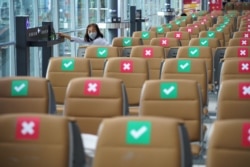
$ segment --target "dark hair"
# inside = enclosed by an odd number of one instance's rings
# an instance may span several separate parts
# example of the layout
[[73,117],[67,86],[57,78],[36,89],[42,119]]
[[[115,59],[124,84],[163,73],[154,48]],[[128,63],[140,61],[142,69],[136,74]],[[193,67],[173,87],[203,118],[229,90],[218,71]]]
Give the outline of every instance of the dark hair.
[[187,14],[186,13],[182,13],[181,16],[187,16]]
[[88,31],[89,27],[95,27],[96,31],[97,31],[97,35],[95,39],[100,37],[103,38],[104,37],[99,28],[97,24],[93,23],[92,23],[88,25],[86,29],[85,35],[84,36],[84,40],[88,42],[92,42],[94,40],[90,38],[88,34]]

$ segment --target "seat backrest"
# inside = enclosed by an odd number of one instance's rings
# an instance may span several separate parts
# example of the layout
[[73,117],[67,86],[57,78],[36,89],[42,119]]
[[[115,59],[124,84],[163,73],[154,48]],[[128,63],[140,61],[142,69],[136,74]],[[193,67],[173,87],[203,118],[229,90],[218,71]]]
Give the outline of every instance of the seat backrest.
[[85,55],[84,57],[88,59],[90,61],[91,67],[91,76],[95,77],[99,77],[103,76],[103,71],[105,59],[111,57],[118,57],[119,55],[119,51],[117,47],[107,46],[89,46],[86,50]]
[[225,59],[222,66],[220,78],[220,83],[221,83],[226,80],[239,79],[250,79],[250,59],[248,58],[244,58],[238,59],[239,58],[235,58],[231,59]]
[[110,46],[117,47],[119,51],[119,55],[122,57],[129,57],[129,56],[131,49],[132,46],[142,45],[143,44],[141,38],[139,37],[114,37],[112,41],[112,45]]
[[206,15],[204,16],[198,16],[197,20],[201,22],[204,22],[208,30],[209,27],[212,27],[213,21],[211,17],[211,16]]
[[156,32],[152,31],[135,31],[134,33],[133,31],[132,37],[134,37],[141,38],[142,40],[143,45],[148,45],[150,44],[150,40],[153,38],[157,37],[156,34]]
[[[67,118],[42,114],[7,114],[0,117],[0,127],[1,131],[0,142],[0,166],[13,166],[26,167],[30,166],[43,167],[47,166],[60,167],[68,167],[70,166],[75,167],[84,166],[85,162],[84,151],[81,137],[80,132],[77,125],[72,121]],[[39,108],[35,107],[34,110]]]
[[71,79],[78,77],[88,77],[92,74],[90,74],[91,71],[90,64],[89,60],[83,58],[63,57],[52,57],[49,62],[47,71],[46,78],[50,81],[54,91],[56,102],[58,104],[64,104],[64,101],[66,89],[68,84]]
[[52,87],[50,83],[47,79],[43,78],[24,76],[20,76],[16,77],[10,77],[0,78],[0,89],[1,87],[0,96],[0,114],[26,113],[42,113],[46,114],[51,113],[51,114],[56,112],[56,106],[55,99]]
[[158,79],[160,78],[160,74],[161,62],[164,60],[165,56],[164,48],[160,46],[144,45],[142,46],[134,46],[131,51],[130,57],[144,58],[147,60],[149,67],[149,79]]
[[200,31],[198,27],[190,26],[188,27],[181,27],[180,26],[179,31],[189,32],[190,34],[190,38],[198,38],[199,34]]
[[142,116],[152,116],[163,117],[176,118],[184,120],[186,126],[188,131],[190,142],[201,142],[202,138],[201,135],[202,101],[201,88],[197,81],[192,80],[172,79],[164,79],[158,80],[146,81],[144,84],[140,102],[140,106],[139,115]]
[[77,57],[84,57],[87,47],[90,47],[88,46],[79,46],[77,50]]
[[170,31],[172,32],[167,32],[166,35],[167,38],[175,38],[180,40],[181,44],[181,46],[188,46],[188,44],[190,40],[190,36],[189,32],[179,31]]
[[193,24],[195,27],[199,27],[200,31],[207,31],[208,28],[207,27],[205,23],[206,22],[200,21],[194,21]]
[[250,39],[248,38],[233,38],[229,40],[229,46],[250,46]]
[[124,115],[128,115],[128,104],[126,92],[126,89],[121,79],[98,77],[86,77],[84,78],[76,78],[71,80],[68,86],[65,99],[64,114],[66,116],[75,118],[77,123],[79,126],[82,133],[97,134],[97,131],[102,120],[105,118]]
[[150,45],[155,46],[159,46],[164,47],[165,52],[165,56],[166,58],[169,52],[171,47],[177,47],[181,46],[180,40],[176,38],[152,38],[150,44]]
[[[223,32],[224,36],[225,44],[225,46],[228,46],[228,43],[231,38],[231,33],[229,27],[223,27],[225,28],[217,27],[211,27],[207,30],[210,31],[212,31]],[[222,40],[221,42],[223,42]]]
[[224,34],[223,32],[211,31],[201,31],[199,34],[199,38],[215,38],[219,40],[220,44],[220,46],[223,46],[221,47],[225,46],[225,39]]
[[250,126],[250,122],[249,118],[244,118],[246,119],[238,120],[222,120],[216,121],[213,125],[213,131],[210,139],[209,139],[207,155],[206,166],[209,167],[220,167],[225,166],[230,167],[241,166],[245,166],[246,164],[250,164],[250,158],[249,160],[250,155],[249,148],[250,144],[249,137]]
[[218,39],[216,38],[192,38],[189,43],[189,46],[206,46],[211,48],[213,53],[213,57],[215,54],[215,52],[218,47],[220,47],[220,43]]
[[222,82],[220,88],[218,96],[217,111],[217,119],[221,120],[224,119],[241,119],[248,118],[250,117],[250,113],[249,109],[250,105],[250,79],[242,78],[244,79],[240,79],[226,80]]
[[238,31],[250,32],[250,28],[246,27],[240,27]]
[[250,46],[246,47],[248,46],[229,46],[231,47],[227,47],[225,51],[224,59],[231,58],[250,58]]
[[170,28],[165,27],[167,26],[159,26],[157,27],[152,27],[151,26],[150,31],[156,32],[156,37],[165,37],[166,33],[167,32],[171,31]]
[[109,58],[106,63],[105,65],[104,72],[104,77],[118,78],[122,80],[123,80],[124,84],[125,84],[128,96],[129,106],[138,105],[142,87],[144,82],[149,79],[149,71],[148,64],[146,60],[142,58],[133,58],[129,57],[131,58]]
[[178,31],[179,27],[180,29],[179,25],[178,25],[174,22],[170,22],[166,24],[161,25],[164,26],[166,26],[168,28],[172,31]]
[[93,167],[106,167],[110,166],[121,167],[127,166],[132,167],[144,166],[145,167],[150,167],[154,166],[161,167],[169,166],[174,167],[192,167],[192,158],[187,132],[182,122],[175,119],[154,117],[135,117],[131,116],[129,117],[120,117],[108,119],[103,121],[99,130],[97,146],[93,163]]
[[247,32],[241,31],[236,31],[235,33],[234,31],[233,38],[250,38],[250,32],[245,31]]
[[207,92],[208,90],[207,70],[207,69],[205,60],[197,59],[165,59],[165,60],[162,67],[161,74],[161,79],[186,79],[193,80],[197,81],[200,85],[201,86],[202,96],[203,106],[207,106],[208,102]]
[[212,83],[213,81],[213,58],[212,51],[210,47],[206,47],[196,46],[194,47],[188,46],[184,47],[180,47],[178,50],[177,54],[177,58],[189,58],[202,59],[206,61],[206,65],[208,74],[208,83]]

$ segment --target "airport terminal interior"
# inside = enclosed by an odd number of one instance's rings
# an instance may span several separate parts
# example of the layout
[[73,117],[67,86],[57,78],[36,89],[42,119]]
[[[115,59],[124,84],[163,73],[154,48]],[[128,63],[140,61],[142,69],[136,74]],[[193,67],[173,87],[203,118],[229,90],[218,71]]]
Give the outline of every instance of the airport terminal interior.
[[[19,166],[56,167],[137,167],[246,167],[250,167],[250,0],[106,0],[0,0],[0,166],[5,167]],[[98,26],[108,44],[96,45],[92,43],[73,41],[74,36],[86,40],[88,33],[88,25],[93,23]]]

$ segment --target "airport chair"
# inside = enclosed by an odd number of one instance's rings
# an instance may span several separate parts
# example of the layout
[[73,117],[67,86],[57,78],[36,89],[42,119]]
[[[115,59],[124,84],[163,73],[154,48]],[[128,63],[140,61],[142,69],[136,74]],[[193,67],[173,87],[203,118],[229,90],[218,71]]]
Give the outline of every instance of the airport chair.
[[216,85],[216,88],[218,91],[220,82],[221,69],[223,62],[229,59],[236,58],[249,58],[250,56],[250,47],[236,46],[231,46],[226,48],[224,56],[219,59],[215,62],[214,69],[215,73],[214,74],[214,81]]
[[[70,167],[68,166],[76,167],[85,165],[85,155],[84,151],[80,132],[77,125],[74,121],[67,118],[57,116],[53,116],[44,114],[7,114],[0,117],[0,127],[1,131],[0,142],[0,166],[11,167],[9,166],[29,167],[33,166],[40,167],[50,166],[57,167]],[[38,109],[38,107],[34,107],[34,110]]]
[[62,57],[55,57],[51,58],[48,65],[46,77],[51,83],[53,90],[54,90],[55,98],[57,106],[57,111],[60,115],[62,113],[65,96],[66,89],[68,84],[71,79],[78,77],[87,77],[91,76],[91,69],[89,60],[88,60],[84,58]]
[[84,58],[88,59],[90,61],[91,67],[91,76],[96,77],[101,77],[103,76],[103,72],[105,59],[112,57],[119,57],[119,52],[117,47],[105,46],[89,46],[86,50]]
[[[199,156],[201,152],[202,148],[202,139],[203,141],[202,132],[202,99],[201,90],[200,86],[198,82],[193,80],[171,79],[163,79],[161,80],[156,80],[146,81],[144,84],[140,102],[140,108],[139,112],[140,116],[152,116],[172,118],[182,119],[184,122],[188,132],[189,138],[191,145],[192,154],[195,156]],[[195,144],[191,142],[196,142]]]
[[152,31],[156,33],[156,37],[165,37],[166,33],[167,32],[171,31],[169,27],[168,29],[166,26],[160,26],[156,27],[152,27],[151,26],[150,31]]
[[177,58],[179,59],[165,59],[165,60],[162,66],[161,73],[161,79],[182,79],[193,80],[197,81],[200,85],[201,87],[202,97],[203,111],[204,115],[208,115],[208,108],[207,110],[208,102],[208,84],[207,69],[205,60],[197,59],[183,59]]
[[[225,28],[217,27],[212,27],[207,31],[212,31],[223,32],[224,36],[225,46],[228,46],[229,41],[231,38],[231,33],[229,27],[223,27]],[[223,42],[222,40],[221,42]]]
[[126,87],[128,97],[129,105],[129,114],[132,115],[138,115],[138,113],[139,101],[142,87],[144,82],[149,79],[149,69],[148,65],[147,60],[146,60],[142,58],[129,58],[126,57],[122,58],[113,58],[107,59],[104,70],[104,77],[115,78],[117,78],[122,79]]
[[50,83],[47,79],[43,78],[34,77],[26,76],[19,76],[15,77],[8,77],[0,78],[0,89],[1,87],[0,96],[0,114],[4,114],[25,113],[35,113],[52,114],[56,114],[56,106],[55,99],[52,87]]
[[199,38],[215,38],[219,40],[221,48],[222,47],[226,46],[225,45],[225,39],[224,34],[223,32],[211,31],[201,31],[199,34]]
[[234,58],[230,59],[225,59],[225,61],[223,63],[221,70],[220,79],[220,83],[221,83],[226,80],[239,79],[250,79],[250,59],[248,58],[243,58],[239,59],[237,58]]
[[188,58],[201,59],[206,61],[207,72],[208,80],[208,88],[209,90],[213,90],[213,60],[212,51],[210,47],[203,47],[197,46],[195,47],[188,46],[184,47],[180,47],[177,54],[177,58]]
[[250,101],[250,94],[249,90],[250,86],[250,78],[248,77],[249,78],[244,78],[238,79],[234,78],[234,79],[223,80],[221,83],[219,92],[218,96],[217,111],[217,118],[218,120],[231,119],[242,119],[249,118],[250,116],[249,108],[250,106],[249,99]]
[[248,38],[232,38],[231,40],[230,38],[229,45],[230,46],[250,46],[250,39]]
[[151,40],[150,45],[155,46],[160,46],[164,48],[165,52],[165,58],[172,57],[176,57],[176,56],[179,46],[181,46],[180,40],[175,38],[154,38],[152,39]]
[[85,133],[92,134],[96,135],[100,124],[102,120],[111,117],[126,115],[128,115],[128,102],[127,98],[126,89],[122,80],[113,78],[95,77],[90,77],[86,78],[76,78],[71,80],[68,85],[65,100],[64,115],[68,117],[74,117],[80,129],[81,133]]
[[156,166],[161,167],[171,166],[172,167],[192,167],[192,158],[187,131],[182,121],[176,119],[153,117],[118,117],[116,118],[107,119],[102,122],[98,135],[98,140],[94,158],[93,167],[105,167],[109,166],[122,167],[126,166],[133,167],[143,166],[148,167]]
[[250,32],[245,31],[247,32],[241,31],[236,31],[238,32],[234,32],[233,37],[234,38],[250,38]]
[[131,52],[130,57],[144,58],[147,60],[149,68],[149,79],[159,79],[160,77],[160,70],[161,64],[165,57],[164,48],[160,46],[144,45],[142,46],[136,46],[132,48]]
[[196,28],[198,26],[201,32],[202,31],[207,31],[208,29],[207,24],[206,26],[205,22],[201,21],[194,21],[193,24]]
[[250,28],[246,27],[240,27],[238,31],[250,32]]
[[190,26],[186,27],[180,27],[179,31],[189,32],[190,34],[190,38],[198,38],[199,34],[200,31],[198,27]]
[[86,50],[88,46],[79,46],[77,50],[77,57],[84,57]]
[[212,51],[214,57],[217,48],[220,47],[220,43],[218,39],[216,38],[192,38],[189,43],[189,46],[204,46],[209,47],[213,50]]
[[170,22],[166,24],[162,24],[163,27],[167,27],[168,28],[172,31],[178,31],[179,27],[180,28],[178,24],[177,26],[177,24],[173,22]]
[[173,26],[177,28],[177,30],[174,30],[173,29],[170,31],[178,31],[179,28],[182,27],[186,27],[186,23],[187,24],[185,20],[179,19],[177,19],[169,21],[170,24],[175,25]]
[[244,118],[246,119],[226,120],[222,120],[216,121],[213,125],[213,132],[209,141],[208,146],[206,165],[208,167],[220,167],[225,166],[229,167],[242,166],[248,166],[250,163],[249,155],[250,156],[249,148],[250,144],[249,139],[250,121],[249,118]]
[[144,45],[149,45],[150,43],[150,41],[152,38],[156,38],[157,37],[156,32],[152,31],[135,31],[134,33],[133,31],[132,37],[141,38],[143,46]]
[[177,31],[170,31],[172,32],[167,32],[166,35],[167,38],[175,38],[180,40],[181,46],[188,46],[188,44],[191,38],[190,39],[190,34],[187,32],[185,32],[181,31],[183,32]]
[[110,46],[117,47],[118,47],[120,57],[128,57],[130,56],[131,48],[131,47],[139,45],[140,45],[144,44],[142,43],[142,39],[140,37],[136,38],[138,37],[114,37],[112,41],[112,45]]
[[211,16],[206,15],[204,16],[198,16],[197,20],[205,23],[205,24],[208,30],[209,27],[212,27],[213,23],[213,18],[212,20]]

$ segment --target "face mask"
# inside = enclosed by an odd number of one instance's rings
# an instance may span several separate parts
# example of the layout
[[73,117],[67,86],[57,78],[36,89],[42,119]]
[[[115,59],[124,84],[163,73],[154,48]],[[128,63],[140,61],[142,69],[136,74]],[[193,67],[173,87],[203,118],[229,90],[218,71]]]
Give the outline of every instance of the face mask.
[[93,32],[88,34],[91,39],[94,40],[96,38],[97,34],[96,32]]

